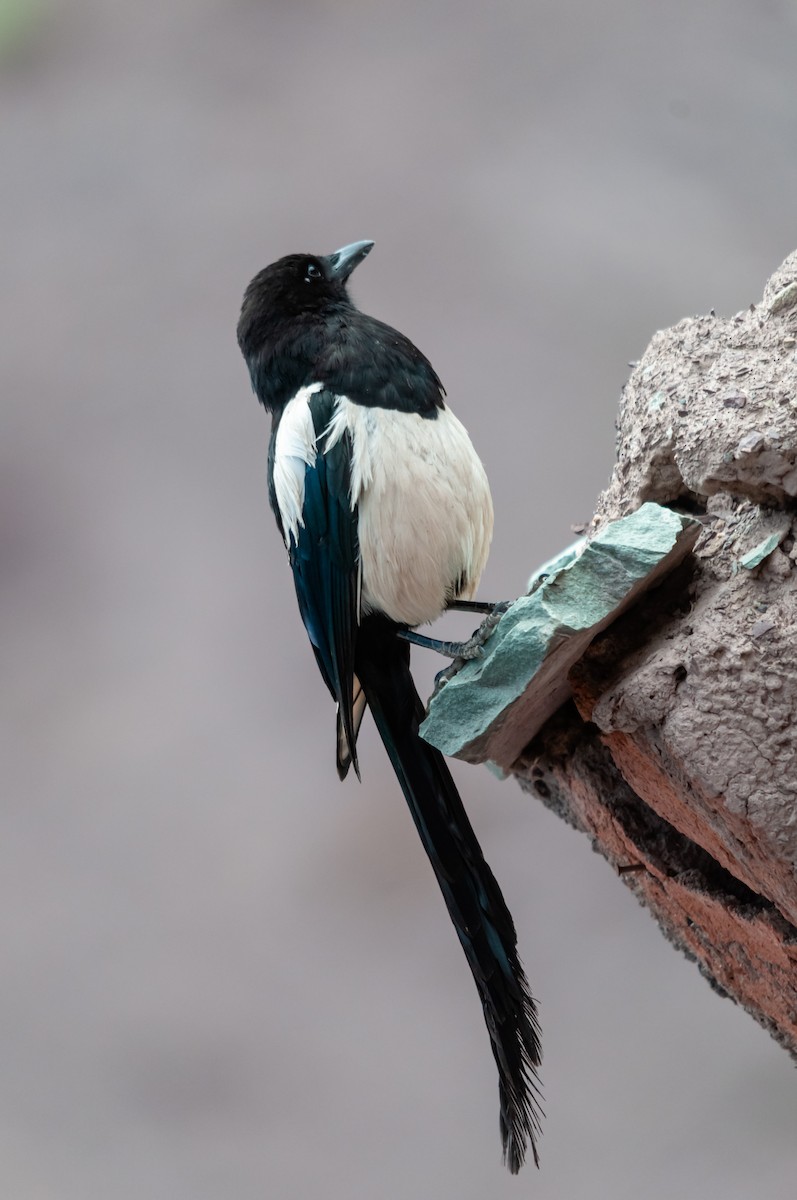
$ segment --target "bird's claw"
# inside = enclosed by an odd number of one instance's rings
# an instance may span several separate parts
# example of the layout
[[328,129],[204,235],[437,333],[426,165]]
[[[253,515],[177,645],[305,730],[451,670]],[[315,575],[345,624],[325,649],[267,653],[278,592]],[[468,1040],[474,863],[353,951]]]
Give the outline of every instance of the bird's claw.
[[476,631],[468,639],[457,646],[457,653],[450,664],[435,675],[433,697],[437,695],[442,689],[467,662],[482,658],[485,654],[485,645],[493,634],[502,617],[511,605],[513,601],[504,601],[495,604]]

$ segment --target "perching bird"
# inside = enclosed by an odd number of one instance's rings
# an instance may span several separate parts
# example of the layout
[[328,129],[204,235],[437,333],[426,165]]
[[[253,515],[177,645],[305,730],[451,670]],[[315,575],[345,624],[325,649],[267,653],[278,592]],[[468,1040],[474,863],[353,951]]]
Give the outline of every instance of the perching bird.
[[352,765],[359,778],[356,743],[365,708],[370,708],[447,905],[479,992],[499,1076],[500,1126],[505,1160],[512,1173],[518,1172],[530,1144],[536,1163],[539,1116],[536,1069],[541,1057],[536,1009],[518,955],[513,920],[475,835],[442,755],[418,736],[424,710],[409,669],[411,631],[473,596],[486,562],[494,519],[487,477],[463,427],[445,403],[443,386],[428,360],[405,336],[354,307],[345,284],[374,243],[360,240],[327,256],[300,253],[282,258],[258,273],[246,289],[237,332],[256,396],[272,415],[268,476],[270,501],[289,554],[301,615],[327,688],[337,703],[337,767],[341,780]]

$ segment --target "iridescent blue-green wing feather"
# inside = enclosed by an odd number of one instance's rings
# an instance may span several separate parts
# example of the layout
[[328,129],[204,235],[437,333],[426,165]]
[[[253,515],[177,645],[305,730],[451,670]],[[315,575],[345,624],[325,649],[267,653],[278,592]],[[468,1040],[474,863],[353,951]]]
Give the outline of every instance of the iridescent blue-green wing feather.
[[342,778],[352,763],[357,771],[356,736],[363,710],[363,703],[355,703],[361,692],[354,677],[354,662],[358,623],[358,589],[359,555],[356,509],[352,508],[350,494],[350,441],[346,434],[329,446],[326,432],[334,410],[335,397],[327,391],[319,391],[309,401],[316,437],[316,461],[305,469],[302,518],[295,537],[290,537],[290,557],[300,612],[322,674],[339,707],[338,768]]

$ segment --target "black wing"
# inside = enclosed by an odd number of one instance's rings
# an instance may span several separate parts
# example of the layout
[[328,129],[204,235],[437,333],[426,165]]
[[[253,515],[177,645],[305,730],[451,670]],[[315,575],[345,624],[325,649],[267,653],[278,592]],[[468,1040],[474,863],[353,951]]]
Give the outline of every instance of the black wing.
[[291,537],[289,551],[300,612],[324,680],[338,704],[338,773],[343,779],[351,763],[359,776],[356,752],[356,736],[364,710],[364,698],[353,672],[359,608],[359,552],[356,509],[352,509],[350,497],[351,444],[347,433],[328,447],[327,430],[334,412],[335,396],[326,390],[314,394],[309,401],[316,435],[316,462],[306,468],[302,517],[296,542]]

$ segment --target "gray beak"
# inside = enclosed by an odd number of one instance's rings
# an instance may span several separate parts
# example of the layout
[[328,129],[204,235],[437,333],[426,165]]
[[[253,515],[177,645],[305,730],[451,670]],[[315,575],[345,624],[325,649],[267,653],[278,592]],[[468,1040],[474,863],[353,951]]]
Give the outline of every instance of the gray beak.
[[325,260],[330,278],[343,283],[347,280],[357,265],[363,260],[373,247],[374,242],[370,240],[362,240],[345,246],[327,256]]

